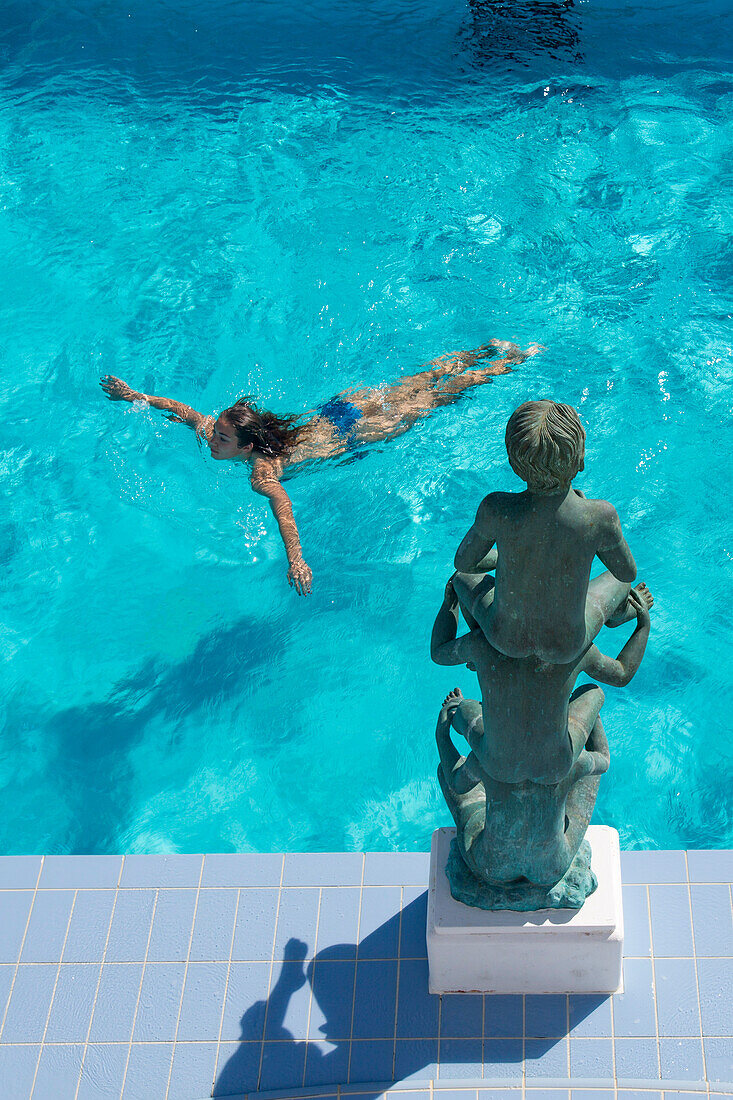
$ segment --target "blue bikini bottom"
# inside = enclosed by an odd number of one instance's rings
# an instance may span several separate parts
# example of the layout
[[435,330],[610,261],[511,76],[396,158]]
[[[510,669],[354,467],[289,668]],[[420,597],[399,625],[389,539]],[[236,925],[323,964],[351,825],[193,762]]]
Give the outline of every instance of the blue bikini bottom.
[[355,425],[362,416],[362,412],[351,403],[341,398],[334,398],[319,408],[319,415],[329,420],[339,435],[350,445],[354,444]]

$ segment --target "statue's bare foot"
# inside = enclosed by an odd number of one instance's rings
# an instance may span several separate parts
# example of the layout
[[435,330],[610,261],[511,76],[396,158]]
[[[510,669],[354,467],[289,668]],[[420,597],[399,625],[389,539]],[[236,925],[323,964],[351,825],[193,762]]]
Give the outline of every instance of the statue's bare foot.
[[610,627],[616,627],[631,621],[637,617],[640,608],[648,613],[654,603],[654,597],[645,582],[641,582],[632,589],[625,603],[614,616],[609,619],[606,625]]
[[447,695],[443,702],[442,711],[445,712],[445,716],[448,717],[460,705],[464,698],[460,689],[456,687]]

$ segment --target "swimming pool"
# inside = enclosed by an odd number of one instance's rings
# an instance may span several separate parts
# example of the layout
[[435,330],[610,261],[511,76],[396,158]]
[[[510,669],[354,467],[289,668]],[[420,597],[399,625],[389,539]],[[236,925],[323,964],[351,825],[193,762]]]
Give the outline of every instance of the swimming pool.
[[[604,718],[613,754],[594,820],[618,827],[625,847],[733,847],[728,720],[731,676],[733,398],[731,205],[733,14],[724,1],[632,3],[608,0],[538,7],[431,0],[149,2],[36,6],[15,0],[5,5],[0,88],[2,459],[6,499],[0,534],[4,579],[0,852],[427,849],[432,829],[450,820],[435,781],[434,723],[440,700],[455,683],[473,694],[472,674],[430,665],[427,641],[455,549],[486,490],[518,486],[503,456],[503,424],[520,400],[549,395],[578,406],[588,431],[587,468],[577,484],[617,505],[640,570],[656,596],[650,650],[631,688],[607,691]],[[250,493],[242,468],[217,466],[186,430],[149,411],[106,403],[96,383],[103,372],[213,412],[247,392],[279,412],[301,412],[354,385],[387,382],[445,350],[477,345],[492,336],[546,344],[547,352],[356,461],[325,463],[288,482],[315,591],[308,601],[287,590],[284,555],[266,502]],[[611,652],[621,631],[599,640]]]

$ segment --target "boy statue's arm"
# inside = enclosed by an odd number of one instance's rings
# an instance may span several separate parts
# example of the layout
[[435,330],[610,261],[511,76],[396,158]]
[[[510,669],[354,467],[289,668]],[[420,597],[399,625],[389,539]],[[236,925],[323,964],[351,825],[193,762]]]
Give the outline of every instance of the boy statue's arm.
[[433,662],[442,665],[451,665],[464,664],[471,658],[470,649],[470,633],[456,639],[459,616],[459,605],[458,598],[454,590],[451,577],[446,586],[443,602],[434,622],[431,639],[431,658]]
[[635,589],[631,589],[628,599],[635,609],[637,616],[637,624],[636,629],[615,660],[602,653],[594,644],[587,652],[582,669],[587,675],[603,683],[618,687],[626,686],[636,673],[643,657],[649,636],[650,624],[649,608],[651,604],[640,597]]
[[604,514],[601,523],[601,537],[597,555],[606,568],[619,580],[625,583],[632,583],[636,579],[637,571],[635,562],[622,531],[620,521],[615,508],[607,502],[602,502],[604,507]]
[[496,539],[493,520],[493,510],[491,504],[491,497],[486,497],[480,505],[473,525],[462,541],[456,553],[454,563],[456,569],[460,572],[474,573],[487,572],[496,568],[498,554],[494,546]]

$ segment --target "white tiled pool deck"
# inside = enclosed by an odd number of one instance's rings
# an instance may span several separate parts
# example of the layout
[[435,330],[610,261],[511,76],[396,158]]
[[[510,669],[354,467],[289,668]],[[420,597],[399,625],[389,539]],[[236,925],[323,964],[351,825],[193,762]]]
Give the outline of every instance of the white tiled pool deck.
[[719,1096],[733,1092],[733,851],[622,852],[625,925],[625,993],[613,996],[430,996],[427,991],[425,925],[429,856],[421,854],[208,855],[204,856],[0,857],[0,1100],[198,1100],[276,1092],[280,1096],[377,1096],[387,1091],[404,1100],[628,1100],[660,1100],[663,1093]]

